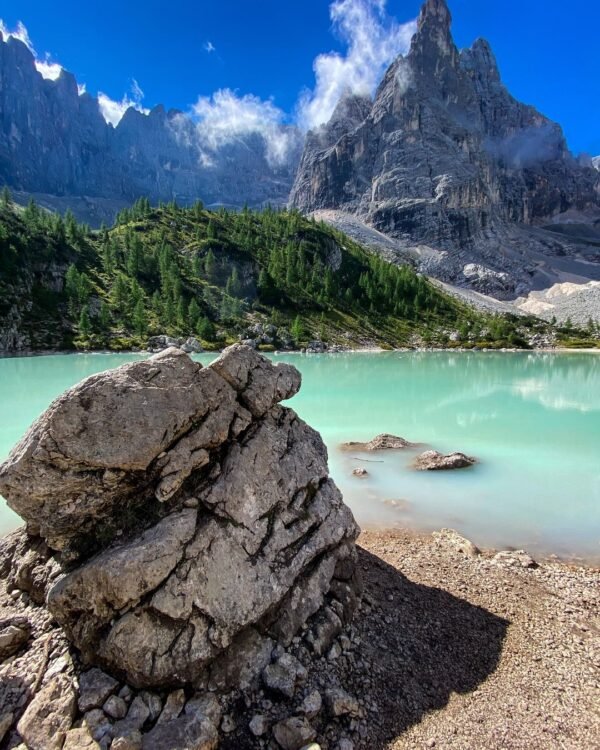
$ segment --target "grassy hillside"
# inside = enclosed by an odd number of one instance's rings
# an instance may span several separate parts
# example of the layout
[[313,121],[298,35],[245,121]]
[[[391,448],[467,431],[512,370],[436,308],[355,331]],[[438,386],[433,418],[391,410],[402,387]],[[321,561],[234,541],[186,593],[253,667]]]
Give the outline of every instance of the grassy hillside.
[[269,331],[262,348],[300,347],[315,339],[346,346],[374,344],[391,347],[421,343],[436,345],[524,346],[531,332],[547,330],[547,325],[533,319],[481,315],[435,287],[409,267],[396,267],[369,253],[338,231],[288,211],[209,212],[200,204],[184,209],[172,204],[153,209],[144,199],[120,214],[114,227],[93,232],[73,219],[44,212],[33,205],[18,213],[5,194],[0,203],[0,329],[14,319],[33,348],[127,348],[145,345],[150,335],[198,336],[206,348],[217,348],[247,335],[258,324]]

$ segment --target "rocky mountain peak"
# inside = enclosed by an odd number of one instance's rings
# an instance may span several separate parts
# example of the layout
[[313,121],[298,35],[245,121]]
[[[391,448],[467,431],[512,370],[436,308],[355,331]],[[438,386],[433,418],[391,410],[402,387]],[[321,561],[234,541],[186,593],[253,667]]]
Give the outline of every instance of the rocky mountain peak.
[[440,54],[449,55],[456,51],[452,39],[450,30],[452,17],[445,0],[427,0],[422,7],[419,15],[417,31],[412,40],[410,54],[414,58],[424,57],[429,58]]
[[451,13],[445,0],[426,0],[421,8],[418,20],[418,29],[421,30],[426,26],[434,24],[444,26],[449,30],[452,19]]
[[79,92],[77,82],[73,74],[62,68],[56,80],[52,82],[56,88],[62,91],[66,95],[72,98],[79,98]]
[[[508,298],[522,289],[556,280],[547,270],[553,262],[541,265],[525,258],[520,248],[529,245],[538,253],[556,254],[557,235],[522,235],[517,225],[545,225],[569,211],[591,217],[600,217],[600,179],[598,172],[572,158],[560,126],[512,97],[502,82],[491,46],[482,38],[460,54],[450,33],[451,15],[444,0],[426,0],[407,57],[399,56],[389,67],[377,91],[372,107],[362,122],[341,133],[333,120],[325,129],[327,139],[308,139],[289,202],[302,210],[335,209],[355,214],[368,225],[399,240],[403,248],[426,245],[431,249],[425,256],[419,249],[417,262],[426,273]],[[585,278],[600,276],[600,262],[593,267],[586,259],[576,270]],[[574,248],[561,248],[560,254],[577,253]]]
[[[64,68],[56,80],[45,79],[36,68],[34,55],[24,43],[12,36],[1,36],[0,44],[0,182],[20,194],[20,200],[26,200],[29,193],[47,208],[62,211],[71,206],[78,218],[97,226],[103,221],[112,222],[117,211],[141,196],[146,196],[153,202],[176,200],[185,205],[201,198],[207,205],[220,204],[239,206],[281,205],[286,202],[300,155],[301,144],[290,148],[283,163],[271,164],[268,158],[268,144],[260,134],[252,133],[228,140],[209,150],[208,158],[201,158],[204,151],[193,120],[185,115],[158,105],[147,114],[130,107],[116,127],[105,121],[96,98],[88,94],[80,95],[75,77]],[[292,145],[296,134],[289,129],[289,140]]]
[[417,31],[412,39],[410,49],[406,59],[411,67],[411,75],[437,87],[441,82],[442,88],[456,89],[456,72],[459,67],[459,54],[451,34],[451,26],[452,18],[449,10],[444,0],[428,0],[422,7],[419,17]]
[[7,48],[11,50],[15,54],[17,54],[29,60],[33,63],[34,59],[33,55],[27,45],[19,39],[11,35],[3,36],[0,32],[0,38],[3,43],[7,45]]
[[482,38],[478,38],[471,47],[461,51],[460,56],[462,67],[481,79],[490,82],[500,83],[501,79],[497,61],[492,49],[488,41]]

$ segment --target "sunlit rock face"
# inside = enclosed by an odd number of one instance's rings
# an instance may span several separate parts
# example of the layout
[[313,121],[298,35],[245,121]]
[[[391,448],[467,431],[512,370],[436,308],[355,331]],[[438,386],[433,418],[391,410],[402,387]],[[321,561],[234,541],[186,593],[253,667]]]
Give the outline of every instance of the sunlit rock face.
[[[576,256],[579,250],[557,237],[533,228],[522,234],[517,225],[536,227],[555,221],[568,212],[578,212],[587,221],[600,217],[600,177],[597,171],[576,160],[569,152],[561,128],[534,109],[515,100],[502,83],[494,56],[486,40],[477,40],[470,49],[458,51],[450,34],[451,16],[444,0],[429,0],[423,5],[408,56],[398,58],[388,69],[372,103],[348,95],[327,125],[309,135],[289,202],[302,210],[332,209],[352,213],[370,225],[408,245],[432,248],[435,252],[422,253],[421,270],[501,296],[514,296],[516,289],[548,285],[561,271],[550,262],[550,270],[538,271],[539,264],[523,248],[546,255]],[[466,263],[483,265],[483,272],[470,277],[462,272]],[[585,263],[576,271],[586,276]],[[600,271],[598,266],[589,271],[592,277]]]

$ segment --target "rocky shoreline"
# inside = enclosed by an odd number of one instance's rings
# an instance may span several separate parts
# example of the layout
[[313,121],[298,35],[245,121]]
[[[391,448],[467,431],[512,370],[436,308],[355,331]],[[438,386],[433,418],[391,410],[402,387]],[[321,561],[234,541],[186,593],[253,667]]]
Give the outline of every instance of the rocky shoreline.
[[[597,703],[600,687],[600,569],[550,560],[532,564],[531,558],[521,553],[482,551],[456,544],[453,535],[430,535],[400,532],[364,532],[358,542],[369,555],[374,571],[365,575],[365,590],[373,597],[385,623],[390,618],[400,655],[389,648],[401,672],[412,674],[416,684],[413,691],[401,687],[401,679],[396,680],[402,701],[394,706],[388,695],[384,724],[389,728],[389,744],[373,745],[394,750],[429,747],[510,749],[597,748],[600,731]],[[406,615],[393,602],[412,603],[413,627],[407,639]],[[393,692],[393,682],[385,692]]]
[[[553,561],[535,563],[525,554],[479,550],[453,533],[424,534],[402,530],[363,532],[358,541],[359,564],[364,581],[363,600],[351,626],[317,659],[309,658],[299,638],[289,648],[280,673],[272,673],[271,688],[264,681],[223,694],[210,693],[203,707],[220,726],[220,747],[229,750],[291,747],[299,735],[326,750],[400,750],[416,748],[476,748],[503,749],[594,748],[600,733],[600,720],[594,706],[600,687],[600,569]],[[189,717],[202,701],[190,691],[137,690],[96,670],[82,677],[71,740],[63,749],[110,747],[124,750],[138,747],[169,748],[189,745],[148,744],[152,738],[162,743],[160,729],[172,717]],[[27,664],[28,702],[83,668],[60,630],[28,595],[7,592],[4,576],[0,584],[0,617],[26,617],[33,626],[27,646],[2,665],[2,698],[25,686],[6,676]],[[126,716],[137,725],[122,742],[101,741],[125,723]],[[1,747],[26,749],[17,736],[8,732]],[[89,741],[87,729],[100,739]]]

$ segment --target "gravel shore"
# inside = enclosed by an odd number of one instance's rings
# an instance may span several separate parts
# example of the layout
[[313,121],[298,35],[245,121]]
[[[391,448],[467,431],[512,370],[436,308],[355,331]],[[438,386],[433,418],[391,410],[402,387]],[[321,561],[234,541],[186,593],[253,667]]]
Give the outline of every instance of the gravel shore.
[[[351,624],[320,657],[311,651],[302,637],[295,638],[285,658],[304,667],[302,679],[283,693],[263,681],[221,697],[221,750],[297,750],[313,737],[321,750],[401,750],[427,748],[451,750],[592,750],[600,747],[600,569],[544,560],[537,566],[527,554],[480,552],[454,532],[428,535],[401,530],[391,532],[364,531],[359,539],[359,564],[365,582],[362,603]],[[81,670],[75,651],[69,660],[67,639],[43,606],[37,606],[25,595],[6,592],[6,580],[0,577],[0,617],[26,615],[33,630],[29,644],[15,656],[0,662],[0,749],[26,750],[15,731],[3,735],[38,690],[45,671]],[[152,694],[155,703],[167,706],[173,695],[160,690]],[[98,717],[110,729],[114,721],[101,711],[90,711],[85,717]],[[125,688],[132,707],[144,699],[129,687]],[[285,741],[277,732],[284,724],[293,735]],[[100,743],[86,746],[106,749],[110,744],[110,733]],[[147,745],[154,750],[167,750],[175,745]],[[177,690],[183,701],[194,697]]]
[[364,532],[359,539],[366,597],[357,626],[364,643],[369,643],[377,677],[369,686],[370,697],[363,700],[377,704],[378,711],[368,716],[368,747],[395,750],[410,748],[503,749],[585,749],[600,748],[600,570],[555,562],[543,562],[537,567],[524,567],[512,554],[499,561],[492,552],[477,554],[457,550],[449,540],[406,532]]

